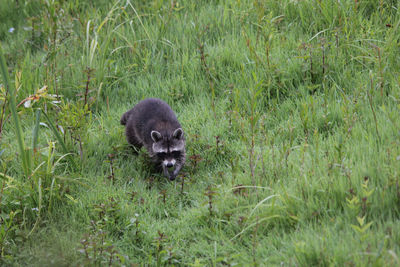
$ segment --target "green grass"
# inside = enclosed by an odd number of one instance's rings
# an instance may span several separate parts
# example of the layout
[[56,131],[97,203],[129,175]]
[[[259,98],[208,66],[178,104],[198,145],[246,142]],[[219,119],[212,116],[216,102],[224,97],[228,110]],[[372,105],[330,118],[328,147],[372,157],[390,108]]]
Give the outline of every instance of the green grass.
[[[96,1],[16,1],[0,0],[0,41],[10,79],[0,76],[0,134],[0,261],[2,265],[55,266],[148,265],[205,266],[237,265],[354,266],[395,266],[400,264],[400,124],[397,119],[400,111],[399,5],[397,1],[233,1]],[[143,149],[136,155],[124,138],[124,128],[118,123],[121,115],[139,101],[148,97],[158,97],[168,102],[175,111],[184,130],[187,142],[187,162],[180,177],[172,183],[154,171]]]

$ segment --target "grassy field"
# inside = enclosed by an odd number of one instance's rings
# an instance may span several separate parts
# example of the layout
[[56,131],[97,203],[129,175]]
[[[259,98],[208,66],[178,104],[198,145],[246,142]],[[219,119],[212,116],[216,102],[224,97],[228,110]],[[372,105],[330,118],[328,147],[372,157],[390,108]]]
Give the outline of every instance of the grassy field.
[[[215,1],[170,1],[0,0],[0,130],[0,236],[0,265],[56,266],[143,266],[252,266],[396,266],[400,265],[400,39],[400,3],[394,0],[365,1],[307,0],[263,1],[237,0]],[[175,111],[185,131],[187,151],[187,162],[181,175],[173,183],[154,171],[144,150],[136,155],[125,139],[124,127],[119,124],[121,115],[139,101],[149,96],[165,99]]]

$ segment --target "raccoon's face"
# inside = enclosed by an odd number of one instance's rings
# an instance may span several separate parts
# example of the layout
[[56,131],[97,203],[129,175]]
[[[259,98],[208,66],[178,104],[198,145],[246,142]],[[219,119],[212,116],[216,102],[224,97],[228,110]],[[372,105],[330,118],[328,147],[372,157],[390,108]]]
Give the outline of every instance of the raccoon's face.
[[168,136],[163,136],[160,132],[156,131],[151,131],[151,137],[154,142],[152,146],[153,151],[159,162],[161,162],[163,168],[173,168],[184,152],[184,147],[185,147],[183,135],[183,131],[180,127],[174,131],[172,135]]

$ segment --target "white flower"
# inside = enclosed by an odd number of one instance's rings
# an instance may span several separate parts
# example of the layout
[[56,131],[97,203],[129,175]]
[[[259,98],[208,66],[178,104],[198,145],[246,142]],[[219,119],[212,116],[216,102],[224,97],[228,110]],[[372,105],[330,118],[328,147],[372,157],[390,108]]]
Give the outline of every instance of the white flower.
[[31,107],[31,100],[30,99],[28,100],[24,103],[24,107],[27,108]]
[[13,33],[15,30],[15,28],[11,27],[8,31],[9,33]]

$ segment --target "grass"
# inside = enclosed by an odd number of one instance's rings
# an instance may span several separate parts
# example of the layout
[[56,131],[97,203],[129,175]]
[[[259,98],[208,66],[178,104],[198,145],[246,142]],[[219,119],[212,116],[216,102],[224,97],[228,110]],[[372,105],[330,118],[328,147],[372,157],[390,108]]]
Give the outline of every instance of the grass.
[[[0,41],[5,62],[0,80],[1,143],[0,152],[0,264],[40,266],[161,265],[191,266],[250,265],[387,266],[400,264],[400,184],[400,125],[398,121],[400,92],[398,45],[400,19],[397,1],[206,1],[97,1],[95,5],[90,1],[0,1]],[[187,143],[187,163],[177,181],[171,182],[153,171],[145,152],[134,153],[125,140],[123,127],[118,123],[122,114],[140,100],[148,97],[163,98],[175,110],[185,132]]]

